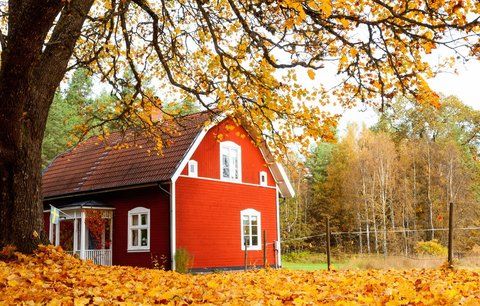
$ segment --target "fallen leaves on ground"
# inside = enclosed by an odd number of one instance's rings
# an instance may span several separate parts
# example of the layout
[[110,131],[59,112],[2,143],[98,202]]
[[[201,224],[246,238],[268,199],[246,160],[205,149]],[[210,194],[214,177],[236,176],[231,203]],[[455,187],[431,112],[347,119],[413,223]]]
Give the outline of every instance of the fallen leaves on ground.
[[260,270],[248,272],[199,274],[199,275],[180,274],[176,272],[117,266],[111,267],[94,265],[90,262],[81,261],[66,254],[59,248],[42,246],[36,254],[28,256],[17,253],[17,260],[9,262],[0,262],[0,304],[48,304],[52,305],[117,304],[196,304],[200,303],[223,304],[333,304],[346,305],[357,304],[424,305],[455,304],[476,305],[480,303],[480,279],[478,272],[466,270],[430,269],[404,270],[320,271],[315,272],[278,270]]

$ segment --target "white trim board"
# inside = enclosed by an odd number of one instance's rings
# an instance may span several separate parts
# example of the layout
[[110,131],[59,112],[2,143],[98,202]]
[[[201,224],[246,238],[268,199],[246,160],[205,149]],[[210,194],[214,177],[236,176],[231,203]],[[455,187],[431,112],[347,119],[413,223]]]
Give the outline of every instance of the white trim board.
[[177,166],[177,167],[172,176],[171,181],[174,182],[176,181],[185,167],[204,138],[210,129],[217,125],[227,117],[224,115],[222,115],[217,118],[213,120],[210,124],[202,129],[200,133],[196,136],[194,141],[183,157],[181,161]]
[[176,270],[175,254],[176,252],[176,191],[175,193],[176,186],[175,188],[176,178],[174,181],[172,177],[171,183],[170,194],[170,240],[171,262],[171,270],[174,271]]
[[277,265],[278,267],[282,267],[282,263],[281,256],[282,255],[281,248],[281,230],[280,225],[281,227],[280,216],[280,212],[279,193],[278,186],[276,186],[276,218],[277,238],[278,244],[277,261]]
[[[111,210],[111,211],[115,210],[115,208],[105,207],[86,206],[85,206],[70,206],[72,207],[60,208],[62,211],[77,210],[81,209],[98,210]],[[44,213],[52,211],[49,209],[47,210],[43,210]]]
[[257,187],[265,188],[276,189],[276,187],[274,186],[267,186],[258,184],[248,183],[230,180],[225,180],[213,178],[206,177],[202,177],[198,176],[199,177],[194,177],[182,174],[178,177],[193,179],[196,179],[212,181],[224,183],[229,183]]

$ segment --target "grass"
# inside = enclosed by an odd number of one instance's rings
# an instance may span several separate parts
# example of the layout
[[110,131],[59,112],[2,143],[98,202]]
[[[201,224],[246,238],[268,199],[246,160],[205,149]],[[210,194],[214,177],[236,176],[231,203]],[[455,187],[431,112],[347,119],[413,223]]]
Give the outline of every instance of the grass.
[[[325,263],[308,263],[288,262],[283,262],[282,264],[284,268],[291,270],[303,270],[308,271],[323,270],[327,270],[327,264]],[[342,269],[345,265],[342,263],[332,263],[332,266],[336,269]]]
[[[332,264],[335,270],[364,270],[372,269],[376,270],[391,269],[435,268],[440,266],[444,263],[446,258],[435,256],[427,256],[425,255],[413,257],[409,257],[390,255],[386,257],[382,255],[372,255],[362,255],[342,256],[342,258],[333,258],[334,262]],[[308,271],[323,270],[327,270],[326,259],[323,254],[313,253],[304,251],[302,252],[290,253],[283,257],[283,267],[289,270],[304,270]],[[478,267],[480,265],[473,265]],[[469,266],[467,262],[466,266]]]

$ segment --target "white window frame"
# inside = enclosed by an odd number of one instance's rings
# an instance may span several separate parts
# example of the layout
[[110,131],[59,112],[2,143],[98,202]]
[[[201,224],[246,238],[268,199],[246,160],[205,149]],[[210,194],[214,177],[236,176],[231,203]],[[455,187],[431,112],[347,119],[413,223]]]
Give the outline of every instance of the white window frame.
[[[127,243],[128,247],[128,251],[137,252],[148,252],[150,249],[150,237],[151,239],[150,230],[151,226],[150,217],[150,209],[143,207],[138,207],[131,209],[128,213],[128,232],[127,236],[128,241]],[[147,246],[141,246],[141,229],[147,229]],[[136,246],[133,245],[132,240],[132,230],[138,230],[137,236],[138,242]],[[141,222],[141,215],[145,214],[147,215],[147,224],[145,225],[140,224]],[[135,225],[132,224],[132,220],[134,215],[137,215],[138,221],[139,224]]]
[[[231,141],[220,142],[220,154],[219,158],[220,162],[220,179],[226,181],[241,182],[242,180],[242,157],[241,146]],[[235,178],[233,174],[232,175],[233,171],[230,171],[230,175],[229,177],[224,177],[223,174],[223,168],[224,164],[223,159],[224,152],[228,150],[233,150],[237,150],[237,160],[238,174],[238,178]],[[229,155],[230,159],[230,164],[232,164],[232,157],[233,156]],[[233,168],[231,166],[230,170]]]
[[262,186],[268,186],[268,179],[267,172],[265,171],[260,171],[259,176],[259,184]]
[[[244,238],[244,231],[243,222],[244,216],[248,216],[249,218],[249,225],[250,229],[249,230],[250,243],[251,244],[247,245],[247,250],[252,251],[257,250],[261,250],[262,248],[262,238],[261,217],[261,213],[258,211],[254,209],[249,208],[249,209],[242,210],[240,213],[240,219],[241,241],[241,250],[245,251]],[[258,236],[256,245],[251,245],[253,234],[252,236],[251,223],[251,218],[255,216],[256,218],[257,216],[257,236]]]
[[[189,160],[188,163],[188,176],[193,177],[198,177],[198,162],[194,160]],[[192,167],[193,165],[193,169],[192,171]]]

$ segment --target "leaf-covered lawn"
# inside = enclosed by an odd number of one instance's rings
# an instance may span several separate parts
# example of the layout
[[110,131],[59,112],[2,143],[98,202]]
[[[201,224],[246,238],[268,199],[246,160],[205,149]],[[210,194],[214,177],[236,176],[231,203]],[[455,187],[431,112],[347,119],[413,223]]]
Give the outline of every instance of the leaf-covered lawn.
[[243,273],[219,273],[199,275],[184,275],[173,272],[125,267],[103,267],[75,259],[52,247],[42,247],[38,253],[32,256],[18,255],[18,260],[10,262],[0,262],[0,304],[36,303],[65,304],[115,304],[119,302],[130,304],[174,303],[185,304],[211,303],[216,304],[281,304],[286,303],[335,304],[381,304],[398,305],[403,304],[432,305],[457,303],[475,305],[480,303],[480,276],[476,271],[460,270],[454,271],[437,269],[398,271],[393,270],[337,271],[316,271],[262,270]]

